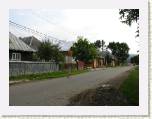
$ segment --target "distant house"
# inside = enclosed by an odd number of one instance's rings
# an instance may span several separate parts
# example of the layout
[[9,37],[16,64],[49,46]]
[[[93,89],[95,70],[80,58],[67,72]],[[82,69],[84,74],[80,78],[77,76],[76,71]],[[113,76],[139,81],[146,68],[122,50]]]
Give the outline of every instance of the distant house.
[[9,33],[9,60],[12,61],[30,61],[32,60],[32,56],[33,52],[36,52],[36,50],[35,50],[29,46],[13,34],[10,32]]
[[108,51],[99,51],[98,53],[98,57],[95,59],[94,60],[91,64],[90,66],[92,66],[94,68],[99,68],[109,66],[115,66],[117,61],[117,59]]

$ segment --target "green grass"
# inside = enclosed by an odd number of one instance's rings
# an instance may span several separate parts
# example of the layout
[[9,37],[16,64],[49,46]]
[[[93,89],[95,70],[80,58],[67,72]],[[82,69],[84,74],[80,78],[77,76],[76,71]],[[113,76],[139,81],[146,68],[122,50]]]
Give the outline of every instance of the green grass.
[[131,71],[130,72],[130,73],[127,79],[125,80],[120,88],[120,90],[124,95],[125,96],[126,96],[130,104],[133,105],[138,106],[139,104],[139,67],[137,67]]
[[[44,73],[31,74],[27,75],[13,76],[8,79],[10,80],[42,80],[52,78],[66,77],[68,74],[68,72],[66,71],[62,71],[58,72],[54,72]],[[87,72],[87,70],[75,70],[71,72],[70,75],[74,75],[82,73]]]

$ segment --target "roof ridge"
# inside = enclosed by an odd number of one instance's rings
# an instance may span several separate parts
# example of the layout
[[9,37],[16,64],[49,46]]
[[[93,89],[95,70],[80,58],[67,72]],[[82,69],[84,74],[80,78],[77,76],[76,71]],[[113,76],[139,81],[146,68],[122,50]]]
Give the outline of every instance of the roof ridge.
[[9,44],[9,49],[13,50],[24,51],[28,51],[35,52],[35,50],[25,43],[20,39],[12,33],[10,31],[9,33],[9,39],[11,42]]

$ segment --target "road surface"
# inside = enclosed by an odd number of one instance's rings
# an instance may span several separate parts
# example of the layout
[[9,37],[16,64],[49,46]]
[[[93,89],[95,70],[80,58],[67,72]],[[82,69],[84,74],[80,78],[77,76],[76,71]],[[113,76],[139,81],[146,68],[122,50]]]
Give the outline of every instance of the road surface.
[[133,67],[129,66],[125,66],[127,67],[106,68],[99,69],[95,71],[92,71],[85,73],[73,76],[69,77],[71,78],[65,78],[67,77],[55,79],[50,80],[36,81],[25,83],[13,85],[12,84],[9,88],[9,105],[12,106],[63,106],[68,104],[68,102],[69,98],[87,89],[93,88],[97,86],[102,83],[110,81],[113,78],[120,75],[125,72],[131,69]]

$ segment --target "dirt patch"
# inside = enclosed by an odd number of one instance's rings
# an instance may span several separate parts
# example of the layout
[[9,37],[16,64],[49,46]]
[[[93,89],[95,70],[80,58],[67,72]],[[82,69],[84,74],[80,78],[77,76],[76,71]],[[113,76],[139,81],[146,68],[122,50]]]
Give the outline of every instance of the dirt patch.
[[112,87],[106,88],[100,87],[96,89],[93,89],[87,90],[75,96],[70,99],[70,104],[67,105],[71,106],[126,106],[130,105],[126,98],[119,92],[120,91]]
[[130,72],[130,71],[131,70],[127,71],[118,76],[113,78],[108,81],[101,84],[100,83],[101,87],[103,85],[110,85],[114,88],[119,89],[120,85],[125,81],[123,80],[126,80]]
[[129,71],[126,72],[114,78],[107,82],[100,84],[100,86],[96,88],[92,89],[86,90],[83,92],[71,98],[68,105],[71,106],[128,106],[130,105],[127,99],[119,90],[119,88],[120,86],[127,77],[129,73]]

